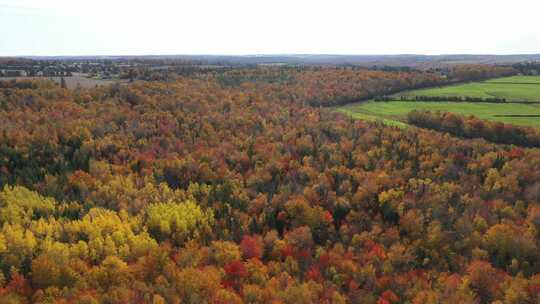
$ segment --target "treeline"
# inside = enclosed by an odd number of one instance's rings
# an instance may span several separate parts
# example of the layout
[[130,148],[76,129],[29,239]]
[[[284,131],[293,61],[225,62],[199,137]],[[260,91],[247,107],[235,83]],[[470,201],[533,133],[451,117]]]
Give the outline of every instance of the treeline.
[[[391,94],[402,91],[430,87],[459,82],[472,81],[514,75],[518,72],[511,67],[484,65],[458,65],[448,69],[445,73],[438,73],[415,70],[395,72],[363,69],[344,67],[335,68],[329,67],[292,67],[253,69],[238,69],[219,74],[218,78],[223,84],[239,86],[243,84],[256,82],[260,84],[265,83],[270,86],[272,90],[278,90],[291,97],[293,101],[312,106],[335,106]],[[493,98],[493,102],[500,102],[499,98]]]
[[477,81],[489,79],[516,75],[519,72],[515,68],[508,66],[487,65],[475,64],[464,64],[448,67],[444,73],[446,75],[448,82],[452,83],[461,82]]
[[482,120],[474,116],[466,116],[458,115],[448,112],[434,112],[426,110],[413,110],[407,115],[408,122],[413,125],[434,130],[447,132],[454,135],[469,138],[483,138],[494,143],[509,144],[517,145],[527,147],[540,147],[540,130],[528,127],[523,127],[497,122]]
[[21,80],[12,79],[8,80],[0,80],[0,89],[37,89],[40,85],[42,86],[44,82],[33,81],[29,80]]
[[378,95],[389,94],[408,89],[428,87],[443,83],[443,79],[437,74],[419,71],[409,72],[388,72],[346,67],[267,67],[269,68],[246,69],[237,69],[216,74],[218,81],[224,85],[239,87],[254,84],[262,91],[270,91],[279,92],[284,100],[300,104],[314,106],[331,106],[340,105],[371,98]]
[[522,75],[536,76],[540,75],[540,62],[524,62],[522,63],[517,63],[513,65],[513,68],[519,71]]
[[280,92],[280,98],[292,102],[313,106],[335,106],[392,94],[406,90],[418,89],[460,82],[481,80],[498,77],[513,75],[518,72],[510,67],[483,65],[457,65],[441,70],[434,70],[426,71],[410,69],[370,69],[355,67],[268,66],[264,67],[233,68],[229,67],[211,68],[189,67],[185,68],[175,67],[163,70],[134,70],[122,77],[126,78],[156,81],[175,81],[175,77],[182,77],[186,76],[203,80],[210,79],[225,87],[231,87],[256,86],[262,92]]
[[[258,80],[227,86],[210,74],[181,77],[161,82],[145,82],[77,90],[65,90],[53,85],[1,90],[0,129],[0,303],[379,303],[537,303],[540,297],[540,151],[459,138],[416,128],[401,129],[355,120],[329,110],[306,106],[306,96],[323,100],[324,94],[313,79],[330,89],[323,79],[347,81],[338,70],[320,70],[294,77],[312,85],[313,92],[303,94],[300,86],[268,85],[265,68]],[[380,83],[381,79],[365,77],[363,84]]]
[[481,102],[490,103],[504,103],[508,101],[504,98],[500,98],[494,97],[486,98],[467,96],[424,96],[420,95],[412,96],[402,96],[397,97],[387,96],[379,96],[372,99],[377,102],[405,101],[410,102],[468,102],[472,102],[483,103]]

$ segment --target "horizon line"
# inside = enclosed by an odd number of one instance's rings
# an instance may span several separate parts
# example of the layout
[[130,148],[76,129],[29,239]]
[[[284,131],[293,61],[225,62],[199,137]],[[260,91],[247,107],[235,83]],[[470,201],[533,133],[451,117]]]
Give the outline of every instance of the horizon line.
[[382,53],[360,54],[316,53],[265,53],[243,54],[221,54],[217,53],[195,54],[144,54],[96,54],[92,55],[88,54],[72,55],[0,55],[0,58],[49,58],[72,57],[174,57],[174,56],[178,57],[182,56],[189,57],[203,56],[210,57],[260,57],[283,56],[324,56],[347,57],[356,56],[360,57],[381,56],[391,57],[404,56],[423,56],[430,57],[453,56],[540,56],[540,52],[538,53],[507,53],[503,54],[483,53],[450,53],[434,54],[412,53],[404,53],[394,54]]

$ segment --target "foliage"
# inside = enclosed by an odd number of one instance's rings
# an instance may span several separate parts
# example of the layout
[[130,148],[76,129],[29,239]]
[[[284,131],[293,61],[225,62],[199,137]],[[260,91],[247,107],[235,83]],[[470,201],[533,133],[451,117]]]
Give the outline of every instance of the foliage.
[[451,134],[468,138],[482,138],[496,143],[511,144],[528,147],[540,147],[540,132],[538,129],[515,126],[498,122],[493,122],[481,120],[474,116],[467,117],[444,112],[419,111],[415,110],[409,113],[407,117],[409,124],[429,129],[447,132]]
[[146,214],[146,224],[150,232],[156,239],[161,241],[169,239],[179,244],[191,239],[204,240],[204,236],[211,233],[211,227],[213,223],[213,216],[211,211],[206,212],[193,202],[189,201],[184,203],[177,203],[173,202],[165,203],[152,204],[147,207]]
[[[71,91],[43,84],[3,89],[0,116],[0,220],[0,303],[372,303],[534,303],[540,301],[540,257],[538,253],[540,230],[540,150],[497,145],[481,140],[469,140],[418,128],[401,129],[376,123],[352,120],[341,114],[307,104],[337,104],[345,100],[428,83],[437,73],[372,71],[358,69],[314,68],[253,68],[190,74],[153,82],[136,81],[130,84]],[[444,120],[444,128],[454,130],[456,119]]]

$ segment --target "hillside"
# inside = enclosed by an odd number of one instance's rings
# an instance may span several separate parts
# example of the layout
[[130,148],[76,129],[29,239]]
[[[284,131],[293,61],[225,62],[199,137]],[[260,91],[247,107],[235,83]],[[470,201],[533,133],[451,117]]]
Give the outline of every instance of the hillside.
[[412,88],[428,74],[337,69],[292,70],[278,69],[248,69],[170,77],[162,81],[146,81],[75,90],[62,89],[50,82],[9,82],[0,89],[0,277],[0,303],[457,303],[533,303],[540,300],[540,150],[493,144],[481,139],[461,139],[447,134],[415,128],[400,129],[375,122],[358,121],[322,107],[359,94],[380,95],[392,90]]

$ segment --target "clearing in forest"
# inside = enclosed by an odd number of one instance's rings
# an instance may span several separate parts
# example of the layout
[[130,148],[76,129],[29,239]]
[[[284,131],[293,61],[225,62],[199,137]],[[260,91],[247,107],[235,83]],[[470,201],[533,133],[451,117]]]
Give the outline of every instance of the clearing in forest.
[[[423,109],[437,111],[446,111],[466,115],[474,115],[480,118],[518,125],[540,127],[540,76],[515,76],[495,79],[483,82],[477,82],[401,92],[394,95],[396,101],[381,102],[370,101],[351,104],[335,108],[339,111],[358,119],[375,120],[381,120],[388,124],[406,126],[406,117],[408,112],[415,109]],[[418,102],[414,101],[398,101],[401,96],[413,97],[418,96],[444,97],[451,96],[490,98],[504,98],[508,102],[521,101],[525,103],[502,103],[427,101]]]

